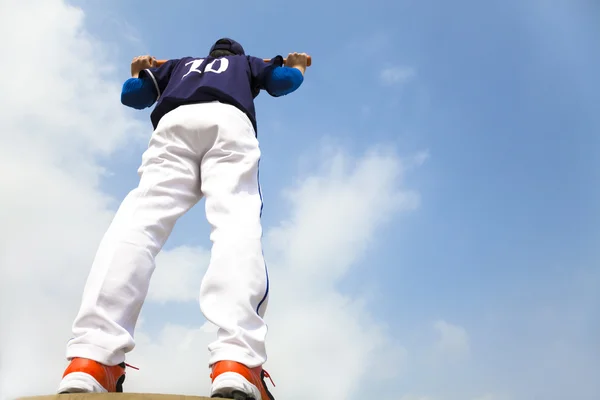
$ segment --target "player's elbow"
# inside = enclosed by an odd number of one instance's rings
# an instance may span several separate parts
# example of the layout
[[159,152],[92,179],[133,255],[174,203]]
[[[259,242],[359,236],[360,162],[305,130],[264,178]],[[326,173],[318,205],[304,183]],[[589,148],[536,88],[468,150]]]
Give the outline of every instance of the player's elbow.
[[296,68],[281,66],[283,67],[274,68],[266,83],[267,89],[270,94],[277,97],[289,94],[297,90],[301,85],[303,83],[304,77],[301,71]]
[[146,82],[138,78],[130,78],[124,83],[121,94],[121,103],[125,106],[140,110],[150,107],[155,102],[155,94],[152,87]]
[[150,106],[149,102],[145,101],[137,96],[131,93],[121,93],[121,103],[126,106],[138,110],[142,110]]

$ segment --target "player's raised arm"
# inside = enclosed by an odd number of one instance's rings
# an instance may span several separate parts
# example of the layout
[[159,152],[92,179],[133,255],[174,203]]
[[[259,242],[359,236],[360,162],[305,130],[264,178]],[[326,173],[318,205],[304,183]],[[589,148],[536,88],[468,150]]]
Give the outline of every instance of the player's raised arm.
[[287,58],[284,66],[273,68],[265,78],[265,83],[264,88],[271,96],[278,97],[292,93],[300,87],[303,82],[305,73],[307,66],[308,55],[304,53],[290,53]]
[[140,110],[151,106],[156,101],[158,94],[155,84],[151,77],[147,76],[139,77],[141,71],[156,67],[156,58],[147,55],[135,57],[131,63],[131,78],[124,82],[121,94],[121,103],[126,106]]

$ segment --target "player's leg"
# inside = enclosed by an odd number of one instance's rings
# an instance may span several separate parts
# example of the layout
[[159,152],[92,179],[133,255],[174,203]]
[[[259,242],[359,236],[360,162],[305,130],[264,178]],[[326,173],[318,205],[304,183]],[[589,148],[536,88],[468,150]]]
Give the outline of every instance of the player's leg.
[[[113,366],[124,362],[126,353],[134,348],[134,332],[137,320],[148,290],[151,277],[155,268],[155,258],[169,236],[178,218],[198,202],[201,196],[200,187],[199,164],[203,148],[197,141],[197,131],[184,128],[191,116],[183,109],[167,114],[153,134],[139,170],[140,180],[138,187],[128,194],[120,206],[111,224],[101,241],[84,290],[81,306],[73,326],[73,337],[67,347],[67,359],[76,358],[66,372],[73,372],[64,378],[59,390],[102,391],[101,386],[110,391],[114,391],[114,379],[106,381],[110,388],[92,381],[83,373],[80,358],[94,360],[105,366]],[[120,370],[114,367],[112,373],[118,375]],[[112,375],[106,370],[103,375]]]
[[[210,356],[209,363],[213,365],[219,361],[228,360],[213,369],[213,378],[217,378],[213,383],[212,396],[216,392],[226,395],[235,389],[257,396],[260,391],[264,400],[268,399],[262,386],[261,366],[266,360],[265,341],[267,327],[263,319],[268,295],[268,276],[261,245],[262,235],[261,219],[262,201],[258,178],[258,171],[261,152],[252,126],[248,118],[236,108],[221,104],[214,104],[210,113],[218,119],[219,129],[214,145],[206,153],[202,162],[202,190],[206,200],[206,216],[212,228],[210,237],[213,243],[210,262],[201,286],[200,299],[201,308],[206,318],[218,327],[217,339],[209,345]],[[248,382],[238,378],[246,373]]]

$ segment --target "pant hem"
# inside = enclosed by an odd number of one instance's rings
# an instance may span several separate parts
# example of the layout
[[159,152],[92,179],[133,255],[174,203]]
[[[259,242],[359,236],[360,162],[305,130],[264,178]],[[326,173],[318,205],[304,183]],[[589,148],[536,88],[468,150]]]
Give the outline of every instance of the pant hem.
[[118,355],[111,352],[104,348],[89,344],[72,344],[68,346],[66,354],[67,359],[70,360],[73,358],[87,358],[109,366],[117,365],[125,361],[125,354]]

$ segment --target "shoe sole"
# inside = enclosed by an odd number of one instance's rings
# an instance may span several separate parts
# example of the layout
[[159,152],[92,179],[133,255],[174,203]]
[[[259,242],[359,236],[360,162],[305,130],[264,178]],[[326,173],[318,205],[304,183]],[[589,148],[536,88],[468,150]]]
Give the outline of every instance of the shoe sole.
[[219,375],[212,383],[212,398],[225,398],[237,400],[269,400],[267,399],[261,399],[260,391],[257,387],[247,380],[241,375],[235,372],[226,372]]
[[[232,393],[232,397],[230,397],[230,399],[237,400],[255,400],[254,396],[249,396],[242,392],[238,391],[233,391]],[[219,394],[214,394],[216,395],[211,396],[211,398],[225,398],[224,396]]]

